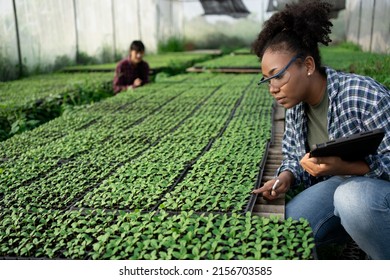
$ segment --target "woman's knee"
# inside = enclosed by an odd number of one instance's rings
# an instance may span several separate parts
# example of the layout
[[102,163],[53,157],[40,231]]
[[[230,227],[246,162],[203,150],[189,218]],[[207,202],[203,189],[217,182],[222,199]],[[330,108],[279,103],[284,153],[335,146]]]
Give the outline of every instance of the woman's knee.
[[358,216],[356,211],[365,211],[364,209],[368,202],[364,200],[364,194],[361,192],[364,192],[361,187],[361,184],[353,180],[348,180],[339,185],[334,194],[334,201],[335,215],[341,218],[345,215],[350,216]]
[[345,181],[337,188],[334,194],[334,199],[335,215],[341,218],[346,215],[347,217],[352,218],[367,217],[371,215],[376,211],[380,209],[384,210],[384,209],[388,208],[388,191],[384,193],[382,184],[389,184],[386,182],[379,180],[362,177],[355,177],[357,178],[352,178]]

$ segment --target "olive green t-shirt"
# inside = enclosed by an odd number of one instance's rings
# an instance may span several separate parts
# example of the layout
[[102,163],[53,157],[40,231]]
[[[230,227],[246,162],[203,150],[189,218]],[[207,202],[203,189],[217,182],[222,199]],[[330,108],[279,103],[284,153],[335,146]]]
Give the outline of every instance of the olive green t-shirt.
[[329,101],[328,95],[326,89],[323,97],[319,104],[314,105],[316,106],[307,105],[308,129],[308,143],[310,147],[314,144],[319,144],[328,141],[329,139],[327,128],[327,117]]

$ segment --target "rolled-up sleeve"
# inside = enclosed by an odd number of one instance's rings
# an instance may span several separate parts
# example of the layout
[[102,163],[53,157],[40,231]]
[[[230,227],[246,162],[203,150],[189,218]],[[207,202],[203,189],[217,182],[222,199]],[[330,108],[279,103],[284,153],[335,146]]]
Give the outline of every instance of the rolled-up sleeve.
[[296,125],[295,121],[292,117],[292,112],[288,112],[286,115],[286,129],[284,133],[282,144],[283,161],[277,171],[277,175],[284,171],[290,171],[293,175],[295,179],[294,186],[300,185],[304,181],[303,174],[304,170],[303,169],[299,162],[304,154],[304,143],[299,142],[299,137],[302,137],[302,131],[296,131]]

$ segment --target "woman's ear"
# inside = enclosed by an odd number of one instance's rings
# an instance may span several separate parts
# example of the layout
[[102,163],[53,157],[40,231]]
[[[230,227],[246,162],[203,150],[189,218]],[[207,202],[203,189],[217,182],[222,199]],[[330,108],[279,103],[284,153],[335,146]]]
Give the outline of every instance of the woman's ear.
[[316,68],[315,66],[315,62],[313,57],[311,56],[307,56],[305,59],[304,64],[306,68],[307,74],[309,76],[311,76],[314,72]]

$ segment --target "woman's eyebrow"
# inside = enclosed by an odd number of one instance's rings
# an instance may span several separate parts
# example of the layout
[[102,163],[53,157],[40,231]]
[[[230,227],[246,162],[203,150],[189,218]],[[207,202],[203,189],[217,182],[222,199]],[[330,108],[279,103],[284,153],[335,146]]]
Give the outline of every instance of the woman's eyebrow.
[[275,72],[275,70],[279,69],[276,67],[274,68],[272,68],[268,73],[268,75],[262,75],[265,77],[272,76]]
[[274,71],[279,68],[277,67],[273,68],[268,72],[269,75],[273,75],[278,71]]

